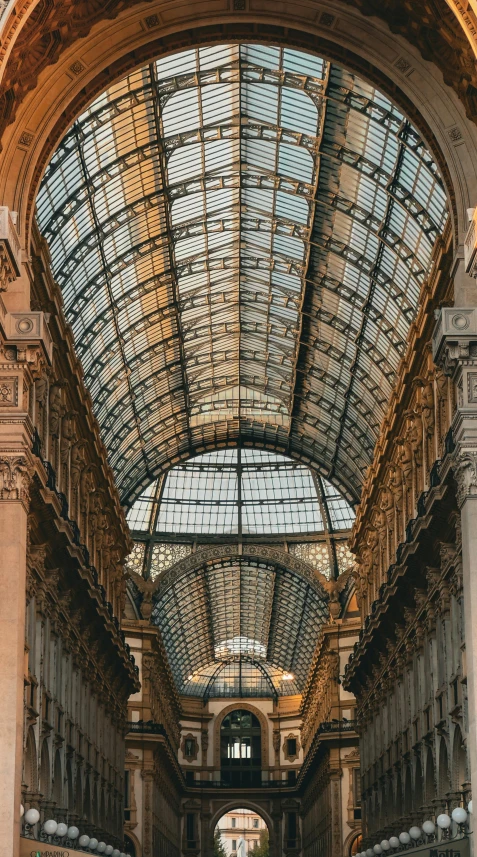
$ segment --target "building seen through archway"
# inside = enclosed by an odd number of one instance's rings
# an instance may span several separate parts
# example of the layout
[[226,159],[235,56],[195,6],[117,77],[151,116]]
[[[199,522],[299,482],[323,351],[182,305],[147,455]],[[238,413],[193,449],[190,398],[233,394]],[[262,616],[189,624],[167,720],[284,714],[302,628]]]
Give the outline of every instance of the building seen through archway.
[[230,811],[219,820],[214,832],[214,856],[219,857],[233,857],[253,853],[258,857],[266,857],[269,846],[269,832],[267,826],[261,817],[250,810],[238,808]]
[[254,0],[77,3],[71,0],[1,3],[0,112],[0,657],[2,684],[0,708],[0,850],[13,857],[84,853],[136,857],[372,857],[385,853],[469,857],[472,851],[472,790],[477,778],[476,610],[477,386],[477,168],[475,15],[452,0],[409,9],[397,0],[380,5]]

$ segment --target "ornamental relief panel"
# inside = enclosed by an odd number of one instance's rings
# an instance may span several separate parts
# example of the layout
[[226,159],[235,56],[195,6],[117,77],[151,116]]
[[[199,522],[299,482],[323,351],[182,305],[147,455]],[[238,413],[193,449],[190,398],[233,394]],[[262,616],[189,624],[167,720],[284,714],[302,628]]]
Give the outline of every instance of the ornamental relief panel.
[[[449,431],[454,404],[450,379],[435,367],[429,347],[425,353],[424,364],[412,383],[412,393],[407,407],[389,438],[380,474],[373,482],[372,504],[367,496],[359,510],[350,546],[356,556],[356,565],[353,571],[358,599],[363,619],[369,612],[372,604],[378,596],[381,585],[385,582],[389,566],[396,562],[399,545],[406,542],[406,527],[423,512],[418,503],[436,482],[435,463],[445,455],[445,439]],[[477,464],[470,455],[458,465],[456,472],[464,486],[463,491],[477,490]]]

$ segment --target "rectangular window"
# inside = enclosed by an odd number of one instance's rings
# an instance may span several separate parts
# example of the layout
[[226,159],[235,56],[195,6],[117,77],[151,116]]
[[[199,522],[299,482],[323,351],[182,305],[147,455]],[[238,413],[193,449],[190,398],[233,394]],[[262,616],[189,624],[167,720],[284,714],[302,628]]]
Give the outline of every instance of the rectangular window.
[[296,756],[297,754],[297,743],[296,738],[288,738],[287,741],[287,755],[290,756]]
[[186,771],[186,775],[185,776],[187,785],[193,785],[194,783],[194,772],[192,771]]
[[232,819],[232,828],[235,828],[236,826],[236,819],[234,816]]
[[194,754],[195,747],[195,743],[194,739],[189,738],[185,740],[185,756],[188,758],[192,757]]
[[291,770],[287,772],[287,775],[288,785],[295,785],[296,783],[296,770]]
[[[232,851],[236,851],[236,849],[237,841],[234,839],[232,839]],[[235,820],[234,818],[233,821]],[[234,826],[233,824],[232,826]]]
[[259,826],[259,820],[258,818],[254,818],[253,821],[253,826],[254,828],[258,828]]

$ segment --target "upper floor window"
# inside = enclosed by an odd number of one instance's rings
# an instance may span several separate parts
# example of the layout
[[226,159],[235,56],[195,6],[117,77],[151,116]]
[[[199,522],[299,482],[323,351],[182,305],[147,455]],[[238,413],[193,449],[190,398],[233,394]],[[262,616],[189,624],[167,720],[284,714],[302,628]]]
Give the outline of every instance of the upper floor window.
[[261,729],[259,720],[252,712],[238,709],[225,716],[221,725],[220,735],[221,743],[221,776],[224,783],[238,787],[243,787],[259,785],[261,781]]

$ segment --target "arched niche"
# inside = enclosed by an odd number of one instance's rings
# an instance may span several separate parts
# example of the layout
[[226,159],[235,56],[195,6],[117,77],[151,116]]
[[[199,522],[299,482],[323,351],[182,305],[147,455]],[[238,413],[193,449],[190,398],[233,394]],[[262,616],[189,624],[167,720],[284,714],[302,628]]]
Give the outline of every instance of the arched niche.
[[51,792],[51,774],[50,755],[48,741],[45,737],[41,748],[40,769],[40,776],[39,789],[44,799],[50,798]]
[[462,791],[464,783],[468,782],[467,767],[467,756],[466,749],[461,730],[459,725],[455,725],[452,747],[452,787],[454,791]]
[[60,749],[56,749],[54,764],[53,782],[52,797],[55,802],[57,807],[64,807],[63,792],[63,779],[62,766],[61,753]]
[[38,789],[38,772],[37,757],[36,742],[33,727],[29,727],[27,736],[24,760],[24,782],[27,795],[30,794],[36,793]]
[[449,763],[447,746],[445,738],[441,736],[439,745],[438,768],[438,793],[437,797],[442,801],[446,799],[447,793],[451,791],[451,785],[449,767]]
[[431,748],[429,747],[426,754],[425,765],[425,800],[428,805],[435,797],[436,790],[435,777],[435,769],[433,753]]

